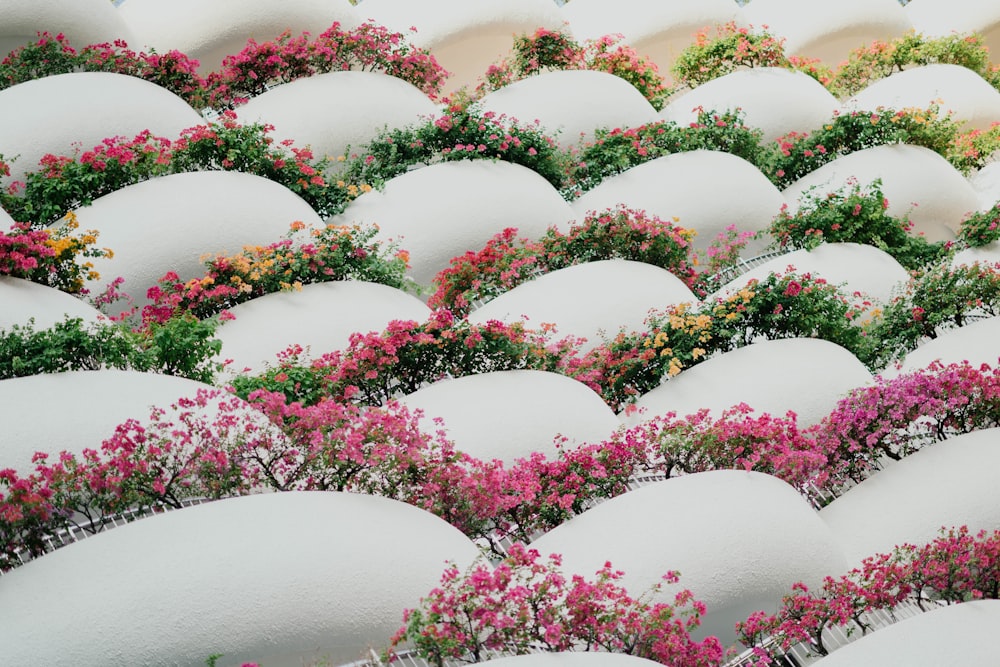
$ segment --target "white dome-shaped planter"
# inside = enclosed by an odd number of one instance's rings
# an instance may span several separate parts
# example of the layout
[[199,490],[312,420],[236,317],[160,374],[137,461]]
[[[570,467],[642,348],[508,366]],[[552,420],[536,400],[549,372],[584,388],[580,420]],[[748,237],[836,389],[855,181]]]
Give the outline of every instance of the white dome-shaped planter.
[[276,87],[251,100],[236,110],[241,123],[258,122],[271,124],[275,127],[273,135],[277,141],[292,139],[297,146],[309,146],[316,158],[346,156],[348,150],[358,152],[384,130],[418,124],[422,118],[432,116],[438,109],[425,94],[408,82],[378,72],[345,71],[327,73],[301,79]]
[[1000,429],[988,429],[958,436],[929,446],[895,463],[852,488],[820,511],[820,515],[829,527],[850,563],[857,566],[863,558],[879,553],[888,553],[897,545],[908,543],[922,545],[933,541],[942,529],[967,525],[972,532],[1000,529]]
[[974,129],[986,130],[1000,117],[1000,93],[980,76],[971,70],[958,65],[936,63],[913,68],[874,82],[844,103],[845,110],[870,111],[883,107],[887,109],[901,109],[914,107],[924,109],[934,104],[938,105],[942,116],[950,113],[953,119],[964,122],[963,131]]
[[564,149],[592,140],[594,132],[597,128],[634,127],[657,121],[656,112],[643,95],[626,80],[605,72],[581,70],[547,72],[520,80],[487,95],[481,100],[482,109],[527,123],[538,121],[545,132],[556,139]]
[[840,288],[848,297],[857,292],[883,304],[890,302],[895,289],[909,280],[910,274],[891,255],[874,246],[852,243],[825,243],[811,250],[800,249],[777,257],[742,274],[718,291],[720,295],[740,289],[752,279],[763,280],[771,273],[784,273],[791,269],[800,274],[808,273]]
[[338,281],[306,285],[300,291],[273,293],[241,304],[229,310],[236,320],[224,322],[215,335],[224,343],[218,357],[222,360],[232,360],[230,368],[234,373],[261,372],[266,363],[275,363],[276,354],[295,344],[308,348],[312,357],[348,347],[351,334],[383,330],[391,320],[413,320],[424,323],[431,310],[417,298],[393,287],[358,281]]
[[826,164],[801,178],[783,191],[792,212],[800,206],[804,195],[811,190],[816,196],[846,188],[852,181],[864,187],[878,179],[882,180],[881,191],[889,202],[887,214],[898,217],[908,216],[913,225],[912,234],[922,234],[931,242],[953,239],[961,220],[979,207],[979,198],[969,182],[944,158],[927,148],[902,144],[879,146],[850,153]]
[[762,130],[761,143],[771,142],[791,132],[809,132],[821,127],[840,109],[840,103],[821,83],[803,73],[782,68],[756,67],[751,69],[737,71],[709,81],[691,91],[673,99],[659,114],[662,119],[673,121],[684,127],[697,119],[697,108],[718,112],[739,109],[744,113],[744,124]]
[[239,172],[201,171],[164,176],[130,186],[95,200],[93,204],[75,211],[80,227],[98,229],[100,245],[113,249],[114,258],[94,258],[93,265],[102,277],[87,282],[86,287],[95,293],[118,276],[125,278],[122,288],[140,304],[145,303],[146,290],[155,284],[168,271],[175,271],[183,281],[204,275],[203,257],[217,254],[234,255],[248,245],[264,245],[281,240],[295,221],[301,221],[308,227],[322,227],[321,219],[305,201],[282,185],[259,176]]
[[893,370],[887,374],[903,373],[925,368],[935,361],[947,364],[968,361],[975,366],[985,363],[995,367],[1000,359],[1000,317],[992,317],[978,321],[974,321],[959,328],[944,331],[937,338],[928,341],[905,356],[898,371]]
[[819,423],[850,390],[871,382],[871,373],[850,352],[832,342],[810,338],[795,338],[760,342],[711,358],[682,372],[667,382],[641,396],[635,404],[639,411],[629,416],[622,416],[626,423],[636,423],[654,416],[673,412],[681,417],[707,407],[716,418],[725,410],[740,403],[746,403],[759,412],[783,417],[788,411],[796,412],[798,425],[804,426]]
[[994,3],[975,0],[911,0],[904,9],[916,32],[929,38],[944,37],[954,34],[963,34],[978,33],[982,35],[993,59],[1000,50],[1000,6]]
[[[607,179],[573,203],[573,209],[580,216],[591,210],[601,210],[622,204],[668,220],[677,217],[681,226],[698,231],[692,245],[703,250],[731,224],[739,230],[754,232],[766,229],[785,201],[778,189],[751,163],[725,152],[698,150],[669,155],[646,162]],[[751,242],[744,251],[744,256],[752,256],[763,244]],[[725,188],[724,197],[719,194],[723,183]]]
[[451,259],[470,250],[478,251],[496,234],[508,227],[518,227],[521,236],[538,239],[550,226],[566,227],[574,216],[569,206],[546,180],[528,168],[508,162],[488,160],[464,160],[437,164],[414,170],[390,180],[382,191],[371,191],[355,199],[342,214],[331,219],[331,223],[374,223],[379,226],[381,238],[395,239],[410,252],[411,276],[418,284],[427,286],[438,271],[447,267]]
[[113,5],[106,0],[39,0],[31,3],[12,2],[0,4],[0,60],[13,50],[37,41],[39,32],[48,32],[53,36],[63,33],[77,51],[88,45],[123,39],[135,48],[133,36],[130,28]]
[[402,398],[400,402],[412,410],[423,410],[425,428],[432,429],[431,419],[442,418],[443,428],[456,449],[486,461],[498,459],[509,465],[519,458],[526,458],[536,451],[552,459],[558,458],[556,441],[559,436],[566,438],[565,448],[604,441],[620,426],[613,412],[590,387],[562,375],[542,371],[518,370],[486,373],[439,381]]
[[0,177],[0,184],[6,186],[15,181],[24,180],[25,173],[44,170],[38,163],[45,154],[73,156],[101,144],[105,138],[123,137],[129,140],[147,129],[155,136],[175,140],[182,130],[205,123],[202,117],[178,96],[152,83],[126,75],[103,72],[80,72],[36,79],[0,91],[0,108],[4,108],[4,121],[0,126],[0,152],[10,164],[10,177]]
[[996,264],[1000,263],[1000,241],[995,241],[987,245],[963,250],[956,253],[952,259],[951,266],[956,267],[964,264],[969,265],[976,263],[987,264]]
[[53,288],[26,280],[7,276],[0,276],[0,330],[8,329],[14,325],[28,325],[32,319],[35,331],[49,328],[68,317],[81,319],[86,323],[97,322],[101,317],[100,312],[83,300]]
[[1000,201],[1000,163],[995,161],[986,165],[968,178],[970,183],[979,197],[980,201],[977,211],[986,211],[995,207]]
[[[819,584],[824,576],[844,571],[845,561],[831,533],[805,499],[790,486],[776,478],[759,473],[726,470],[694,474],[651,484],[600,504],[535,540],[531,545],[542,554],[561,553],[565,573],[591,576],[607,561],[625,573],[621,582],[634,597],[658,582],[667,571],[680,571],[680,581],[676,588],[687,588],[708,607],[697,636],[715,635],[726,645],[735,641],[734,624],[758,609],[774,609],[793,583]],[[665,587],[662,594],[670,598],[676,587]]]
[[586,339],[580,349],[588,350],[600,345],[604,338],[613,338],[621,327],[629,331],[644,329],[644,322],[651,309],[662,309],[675,304],[696,302],[697,298],[681,280],[665,269],[642,263],[617,259],[583,263],[546,274],[524,283],[488,302],[466,317],[471,322],[480,324],[493,320],[515,323],[527,319],[528,327],[537,328],[543,323],[556,325],[555,338],[571,336]]
[[1000,624],[1000,601],[991,599],[973,601],[939,608],[905,619],[867,635],[837,650],[830,655],[812,664],[816,667],[882,667],[893,664],[915,667],[936,667],[942,665],[988,666],[996,661],[995,631]]
[[[147,422],[153,406],[166,408],[182,397],[194,397],[200,389],[209,389],[208,385],[180,377],[133,371],[108,369],[92,371],[76,371],[0,380],[0,404],[6,414],[19,416],[8,419],[0,433],[0,469],[10,467],[24,474],[32,471],[31,457],[38,451],[50,454],[49,462],[54,463],[60,450],[79,455],[85,447],[99,450],[102,442],[113,435],[116,427],[130,419]],[[58,419],[51,418],[54,409],[58,409]]]
[[826,66],[835,67],[847,58],[851,51],[877,40],[890,40],[901,36],[911,29],[911,22],[897,0],[846,0],[833,4],[818,0],[754,0],[743,9],[746,20],[755,26],[767,26],[770,33],[780,38],[785,38],[784,49],[787,54],[820,59]]
[[354,9],[347,0],[290,0],[277,4],[264,0],[215,0],[207,4],[193,0],[176,0],[167,4],[154,0],[126,0],[118,10],[142,42],[160,53],[176,49],[199,61],[202,75],[220,67],[225,56],[239,54],[251,38],[259,43],[272,40],[287,30],[295,36],[307,30],[314,38],[338,21],[346,29],[355,27],[360,22]]
[[328,492],[286,492],[223,500],[154,516],[67,546],[6,574],[0,580],[0,643],[10,664],[71,664],[83,667],[154,664],[201,665],[209,654],[224,654],[218,665],[231,667],[253,659],[271,667],[297,667],[307,660],[328,659],[337,665],[359,659],[369,647],[384,645],[402,623],[402,610],[414,607],[438,582],[448,559],[465,569],[479,552],[469,539],[442,520],[416,507],[379,497]]

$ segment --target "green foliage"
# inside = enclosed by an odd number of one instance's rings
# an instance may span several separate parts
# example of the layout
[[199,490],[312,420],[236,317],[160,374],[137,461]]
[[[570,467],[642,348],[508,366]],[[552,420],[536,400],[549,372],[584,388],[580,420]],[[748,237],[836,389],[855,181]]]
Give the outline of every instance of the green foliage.
[[926,339],[933,339],[945,331],[966,325],[978,317],[1000,315],[1000,265],[980,263],[952,267],[946,260],[916,272],[900,294],[867,326],[867,345],[857,356],[871,368],[878,370],[903,357]]
[[671,92],[660,73],[655,63],[639,54],[627,44],[623,44],[621,35],[607,35],[581,43],[576,42],[568,33],[540,28],[531,35],[522,34],[515,38],[511,54],[503,60],[490,66],[474,92],[465,94],[476,99],[526,77],[552,70],[588,70],[605,72],[619,77],[628,82],[645,97],[656,110],[662,109]]
[[962,221],[958,236],[960,240],[970,247],[979,247],[991,244],[1000,239],[1000,202],[989,210],[973,213]]
[[705,30],[695,34],[695,43],[684,49],[673,63],[671,71],[678,85],[695,88],[711,80],[744,68],[759,67],[788,67],[791,63],[784,53],[782,41],[765,31],[756,31],[751,27],[741,27],[732,22],[716,27],[716,35],[711,39]]
[[792,133],[781,138],[766,151],[761,151],[761,160],[758,165],[762,172],[780,188],[786,187],[800,178],[839,157],[857,151],[882,145],[903,144],[922,146],[934,151],[947,159],[953,159],[955,144],[960,135],[961,124],[948,116],[941,118],[936,104],[926,109],[906,109],[897,111],[881,108],[868,112],[855,111],[845,114],[837,114],[821,128],[808,133]]
[[0,380],[46,373],[55,373],[78,370],[97,370],[103,368],[133,369],[143,371],[151,370],[153,364],[150,356],[139,349],[137,338],[124,327],[114,324],[85,325],[81,318],[67,318],[47,329],[35,330],[34,320],[25,325],[14,325],[6,330],[0,330]]
[[699,109],[696,121],[685,128],[672,121],[661,121],[633,128],[619,128],[598,130],[593,141],[576,154],[564,196],[571,198],[591,189],[607,178],[653,159],[676,153],[703,149],[728,152],[757,165],[762,159],[760,142],[762,131],[745,126],[743,114],[740,110],[720,112]]
[[533,170],[558,189],[562,186],[566,170],[566,158],[553,140],[536,125],[521,124],[512,119],[482,111],[475,105],[454,104],[439,117],[419,125],[388,130],[372,141],[356,155],[352,155],[342,176],[345,181],[381,186],[386,181],[407,171],[414,166],[466,159],[499,159],[521,165]]
[[977,73],[995,87],[1000,88],[1000,70],[991,64],[989,51],[982,36],[977,34],[955,34],[933,38],[911,32],[892,41],[875,41],[871,45],[857,49],[851,53],[847,61],[837,69],[828,87],[837,97],[848,97],[862,90],[875,81],[912,66],[920,66],[938,63],[963,66]]
[[893,256],[904,267],[913,270],[939,259],[948,251],[944,243],[931,243],[922,237],[910,234],[911,224],[906,218],[900,219],[887,214],[888,201],[882,192],[880,179],[865,187],[854,182],[840,190],[823,194],[814,188],[804,193],[800,207],[793,215],[785,205],[768,230],[777,247],[814,249],[824,242],[851,242],[874,246]]
[[181,316],[162,323],[153,324],[147,332],[130,331],[124,324],[113,322],[84,323],[81,318],[67,318],[46,329],[36,329],[33,320],[27,325],[14,325],[9,329],[0,331],[0,380],[49,373],[110,368],[162,373],[210,383],[222,365],[212,359],[221,348],[221,341],[214,338],[217,322],[213,320],[199,321],[190,316]]

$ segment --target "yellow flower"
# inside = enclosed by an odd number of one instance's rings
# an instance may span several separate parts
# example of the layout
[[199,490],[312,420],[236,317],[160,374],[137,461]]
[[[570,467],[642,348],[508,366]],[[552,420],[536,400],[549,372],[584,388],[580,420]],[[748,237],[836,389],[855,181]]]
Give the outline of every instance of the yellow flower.
[[672,377],[677,375],[681,372],[682,368],[680,361],[676,358],[672,358],[669,363],[668,368],[668,376]]
[[672,348],[667,347],[662,350],[660,354],[661,357],[665,357],[670,356],[674,353],[673,352]]
[[706,351],[702,348],[695,347],[692,351],[692,359],[698,359],[706,354]]

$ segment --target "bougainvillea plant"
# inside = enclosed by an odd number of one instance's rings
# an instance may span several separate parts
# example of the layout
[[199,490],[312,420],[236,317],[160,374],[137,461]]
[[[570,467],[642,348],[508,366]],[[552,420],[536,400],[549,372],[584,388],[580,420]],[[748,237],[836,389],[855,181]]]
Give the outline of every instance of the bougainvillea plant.
[[276,85],[323,73],[350,70],[379,71],[411,83],[433,99],[441,92],[441,88],[449,73],[444,70],[428,50],[414,46],[407,41],[406,36],[367,20],[356,28],[348,29],[336,22],[313,40],[307,31],[295,36],[288,30],[273,40],[259,43],[251,39],[240,53],[225,58],[219,71],[209,74],[206,82],[209,98],[215,107],[232,108]]
[[670,92],[655,63],[640,55],[623,41],[623,35],[606,35],[580,44],[564,31],[539,28],[531,35],[523,34],[515,37],[511,52],[506,58],[490,66],[474,92],[465,94],[477,99],[491,92],[529,76],[552,70],[586,70],[606,72],[626,80],[647,99],[655,109],[661,110]]
[[439,667],[451,660],[476,663],[500,656],[541,652],[598,651],[623,653],[683,667],[709,667],[721,664],[724,650],[716,637],[695,641],[689,633],[698,627],[706,608],[690,591],[680,590],[666,603],[663,585],[675,586],[680,579],[677,572],[668,572],[661,583],[634,599],[619,582],[625,574],[606,563],[591,580],[579,575],[568,576],[561,571],[561,558],[554,554],[544,561],[537,551],[516,543],[497,566],[477,561],[465,573],[452,563],[443,573],[440,586],[431,591],[418,608],[405,610],[404,625],[392,639],[388,657],[400,646],[411,642],[419,656]]
[[295,221],[285,239],[265,246],[248,246],[234,256],[218,256],[207,261],[205,276],[183,282],[174,271],[168,273],[146,292],[154,308],[165,309],[168,314],[179,308],[201,318],[209,317],[234,306],[269,293],[301,289],[303,285],[330,281],[357,280],[382,284],[401,289],[409,286],[405,276],[408,254],[376,239],[377,228],[373,226],[329,226],[307,230],[305,223]]
[[861,566],[840,577],[827,576],[815,591],[800,582],[793,585],[792,592],[783,598],[777,613],[756,612],[736,625],[739,638],[763,664],[780,664],[781,656],[795,645],[805,645],[813,655],[827,655],[831,649],[824,644],[824,633],[836,627],[859,631],[862,635],[873,629],[868,613],[881,610],[891,611],[903,604],[911,604],[922,610],[938,606],[980,599],[1000,599],[1000,531],[980,531],[974,534],[966,526],[942,528],[940,536],[926,545],[902,544],[889,553],[881,553],[865,558]]

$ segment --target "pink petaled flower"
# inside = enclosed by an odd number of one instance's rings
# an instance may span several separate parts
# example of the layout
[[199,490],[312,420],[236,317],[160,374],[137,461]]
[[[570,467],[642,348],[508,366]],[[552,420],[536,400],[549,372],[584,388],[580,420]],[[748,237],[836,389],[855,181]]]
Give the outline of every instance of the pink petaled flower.
[[783,293],[785,296],[789,296],[793,297],[799,294],[802,290],[802,285],[794,280],[789,282],[785,289]]

